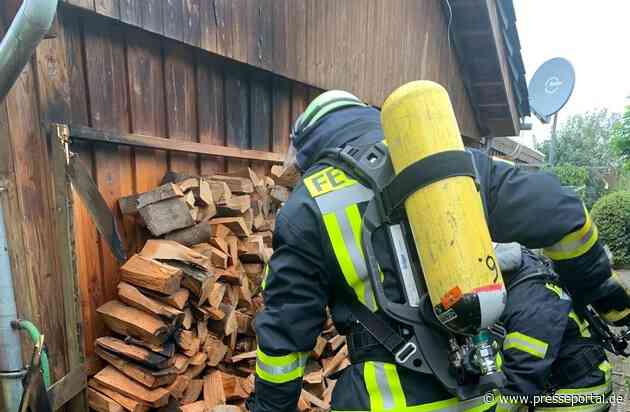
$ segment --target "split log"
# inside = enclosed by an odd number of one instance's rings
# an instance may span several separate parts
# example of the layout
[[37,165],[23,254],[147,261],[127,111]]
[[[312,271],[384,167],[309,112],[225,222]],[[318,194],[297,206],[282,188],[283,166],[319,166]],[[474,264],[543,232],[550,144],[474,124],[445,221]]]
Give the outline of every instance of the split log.
[[117,301],[110,301],[98,308],[97,312],[102,315],[107,326],[113,331],[122,335],[128,335],[133,336],[154,344],[160,345],[169,337],[170,331],[166,324],[157,317]]
[[192,191],[185,192],[184,199],[191,209],[195,207],[195,202],[196,202],[194,194]]
[[288,188],[283,186],[276,185],[271,189],[270,194],[271,199],[278,205],[283,203],[287,201],[289,197],[290,192]]
[[151,369],[158,370],[166,369],[173,365],[173,360],[168,357],[155,353],[145,348],[129,344],[119,339],[112,337],[101,337],[96,340],[97,349],[101,348],[111,353],[113,353],[127,359],[135,361],[139,364]]
[[205,378],[203,391],[204,401],[207,409],[209,409],[219,405],[225,404],[226,400],[223,384],[222,378],[222,374],[220,371],[216,370],[208,374]]
[[209,304],[213,307],[218,308],[222,301],[226,291],[227,287],[225,283],[217,282],[213,286],[209,298]]
[[135,338],[131,336],[124,337],[124,343],[131,345],[139,346],[146,349],[163,356],[169,358],[173,356],[175,352],[175,344],[172,342],[166,342],[160,345],[155,345],[140,339]]
[[304,389],[302,389],[301,393],[301,397],[302,397],[308,402],[313,405],[317,407],[325,410],[329,410],[330,409],[330,405],[308,391]]
[[124,359],[111,352],[105,350],[97,346],[95,349],[95,353],[102,359],[127,376],[149,388],[153,388],[170,384],[175,380],[176,374],[174,373],[160,374],[138,365]]
[[160,202],[151,204],[139,209],[139,212],[147,227],[154,236],[160,236],[175,230],[186,228],[194,225],[195,221],[186,202],[181,198],[173,198]]
[[184,274],[181,284],[197,297],[196,305],[198,306],[202,305],[207,299],[214,283],[216,279],[209,273],[203,270],[199,270],[179,262],[172,261],[170,263],[182,269]]
[[232,401],[244,399],[247,399],[253,390],[247,383],[246,380],[237,376],[221,372],[221,379],[223,386],[223,390],[226,401]]
[[230,362],[235,363],[245,360],[256,359],[256,351],[254,350],[255,351],[251,351],[243,353],[233,356],[230,358]]
[[[237,322],[237,329],[238,333],[251,336],[255,336],[252,324],[253,318],[252,316],[245,313],[239,311],[235,311],[235,314]],[[326,342],[324,339],[324,347]]]
[[206,366],[207,365],[191,365],[188,369],[184,374],[191,379],[194,379],[201,375],[201,373],[205,370]]
[[337,352],[338,349],[346,343],[346,340],[345,336],[341,335],[335,335],[335,336],[330,339],[329,339],[328,343],[332,352]]
[[139,289],[125,282],[120,282],[118,285],[118,296],[121,301],[131,306],[157,316],[163,316],[169,319],[180,319],[184,314],[183,312],[177,309],[159,302],[142,294]]
[[121,197],[118,201],[119,208],[122,214],[127,215],[134,215],[138,213],[138,205],[137,201],[140,194],[134,194],[129,196]]
[[208,358],[207,362],[208,366],[214,367],[218,366],[221,361],[225,358],[228,349],[226,345],[219,339],[214,336],[209,335],[205,345],[204,350],[207,354]]
[[315,359],[319,359],[324,351],[328,342],[327,340],[320,336],[317,339],[316,344],[312,351],[311,352],[311,356]]
[[173,367],[179,375],[185,372],[189,366],[190,362],[190,358],[189,358],[182,354],[176,353],[174,356],[173,363]]
[[159,407],[167,404],[169,396],[169,392],[162,388],[148,389],[129,378],[111,366],[107,366],[93,377],[94,380],[105,387],[116,391],[126,396],[154,407]]
[[202,222],[190,227],[171,232],[164,237],[165,239],[175,241],[181,244],[189,247],[196,244],[207,242],[212,236],[212,226],[206,221],[202,221]]
[[231,232],[240,237],[248,237],[251,233],[250,229],[247,226],[244,219],[241,217],[223,217],[221,218],[215,218],[210,220],[210,225],[223,225],[230,229]]
[[196,366],[206,364],[208,358],[207,353],[203,352],[199,352],[193,356],[190,360],[190,364]]
[[255,263],[264,261],[264,253],[265,245],[262,237],[258,237],[254,235],[242,240],[238,245],[238,255],[240,259],[243,263]]
[[242,276],[243,270],[236,266],[232,266],[226,270],[216,269],[213,272],[216,277],[217,281],[228,283],[234,285],[240,286],[242,283]]
[[[214,236],[216,237],[211,238],[209,242],[210,245],[220,250],[225,254],[229,253],[229,250],[228,245],[225,239],[225,238],[218,237]],[[216,229],[220,228],[224,228],[229,231],[226,226],[220,225],[216,225],[215,227]]]
[[138,210],[146,206],[170,199],[184,196],[184,193],[178,185],[171,183],[167,183],[153,190],[148,192],[142,193],[138,195],[136,204]]
[[203,179],[199,179],[199,186],[193,190],[194,195],[197,201],[197,203],[206,206],[215,206],[215,200],[209,182]]
[[210,258],[210,262],[213,267],[217,267],[219,268],[226,269],[228,265],[228,255],[218,248],[213,246],[208,243],[199,243],[190,247],[197,252],[202,254],[207,257]]
[[115,391],[105,387],[94,380],[90,379],[88,383],[89,387],[103,394],[112,399],[122,406],[126,410],[130,412],[146,412],[150,409],[148,406],[140,402],[125,396]]
[[270,174],[275,184],[288,187],[294,187],[300,180],[301,176],[299,171],[295,168],[285,168],[281,165],[274,165],[271,169]]
[[165,294],[171,294],[179,290],[182,276],[182,271],[174,267],[159,262],[150,258],[136,254],[129,259],[120,269],[121,279],[131,284]]
[[229,187],[225,182],[221,181],[208,181],[211,191],[213,199],[215,203],[225,201],[231,198],[232,193]]
[[181,192],[186,192],[192,189],[197,188],[198,188],[200,183],[198,178],[194,177],[190,177],[178,182],[177,181],[177,186],[183,191]]
[[201,342],[194,332],[186,330],[179,330],[175,335],[175,340],[177,344],[182,350],[184,354],[190,358],[199,352]]
[[98,412],[125,412],[122,406],[112,399],[101,393],[97,391],[92,388],[88,388],[87,391],[88,404],[91,409]]
[[334,357],[326,362],[324,362],[324,368],[323,373],[324,377],[328,377],[333,373],[339,371],[344,361],[347,361],[348,353],[348,348],[345,344]]
[[233,196],[228,200],[216,203],[217,211],[217,216],[226,216],[231,217],[240,216],[251,207],[251,197],[248,195],[241,195],[237,196]]
[[188,404],[184,404],[178,409],[182,412],[208,412],[207,408],[206,407],[205,401],[201,400],[203,401],[199,401]]
[[[188,300],[190,293],[189,289],[181,288],[172,294],[168,295],[148,294],[152,298],[181,310],[183,310],[185,305]],[[147,291],[142,291],[146,294]]]
[[171,240],[150,239],[146,243],[140,253],[140,255],[153,259],[164,260],[174,260],[193,265],[208,270],[210,269],[209,260],[208,258],[183,245]]
[[220,181],[226,183],[229,188],[233,193],[242,194],[246,194],[254,192],[253,184],[250,179],[246,178],[221,175],[213,175],[210,179],[214,181]]
[[[190,382],[187,388],[181,401],[182,405],[190,404],[198,400],[203,390],[204,383],[204,379],[194,379],[190,381]],[[205,401],[204,406],[205,408]]]
[[196,221],[201,222],[205,222],[216,216],[217,213],[216,206],[213,204],[205,206],[201,206],[197,209],[199,209]]
[[176,399],[181,399],[184,395],[184,393],[192,379],[185,375],[178,375],[174,382],[169,386],[166,389],[170,394],[172,396]]

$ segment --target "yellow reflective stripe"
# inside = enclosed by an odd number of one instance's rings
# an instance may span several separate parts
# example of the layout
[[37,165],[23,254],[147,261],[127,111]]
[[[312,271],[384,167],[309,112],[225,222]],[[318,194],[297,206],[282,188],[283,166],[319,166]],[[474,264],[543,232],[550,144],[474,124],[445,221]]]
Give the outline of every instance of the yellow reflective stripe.
[[356,184],[357,181],[348,177],[343,171],[332,167],[328,167],[311,175],[303,179],[305,185],[312,197],[316,197],[332,191]]
[[[369,411],[352,411],[353,412],[380,412],[384,411],[399,412],[483,412],[491,409],[495,407],[497,401],[485,402],[484,402],[482,397],[460,402],[457,398],[453,398],[419,405],[400,407],[388,410],[380,409],[374,409],[373,405]],[[333,410],[330,412],[351,412],[349,411],[337,410]]]
[[531,355],[542,359],[545,357],[548,346],[548,344],[541,340],[529,336],[519,332],[513,332],[506,335],[503,345],[503,350],[516,349],[525,352]]
[[586,320],[582,320],[573,310],[569,313],[568,317],[574,321],[579,330],[580,336],[586,338],[591,337],[591,335],[588,322]]
[[257,348],[256,355],[256,375],[266,381],[273,383],[283,383],[288,382],[303,376],[305,367],[308,357],[308,353],[304,352],[297,352],[282,356],[274,356],[265,354],[260,348]]
[[[359,274],[357,268],[354,263],[342,229],[337,215],[331,212],[323,215],[323,220],[331,242],[333,250],[341,269],[347,284],[351,286],[361,303],[373,311],[377,310],[371,289],[365,289],[371,287],[365,283]],[[366,264],[363,262],[356,262],[359,264]],[[355,241],[352,238],[348,241]]]
[[261,285],[262,290],[264,290],[266,289],[266,285],[269,272],[269,265],[267,264],[266,263],[263,274],[263,279]]
[[579,229],[567,235],[554,245],[544,249],[545,255],[554,260],[565,260],[575,258],[580,256],[587,252],[596,242],[598,238],[598,233],[597,228],[593,223],[589,213],[584,209],[586,220],[583,226]]
[[399,376],[397,372],[396,365],[384,363],[384,369],[388,384],[392,394],[394,402],[395,408],[402,408],[406,407],[406,399]]
[[364,363],[364,380],[370,403],[370,409],[373,411],[398,411],[406,408],[406,400],[396,368],[396,364],[369,361]]

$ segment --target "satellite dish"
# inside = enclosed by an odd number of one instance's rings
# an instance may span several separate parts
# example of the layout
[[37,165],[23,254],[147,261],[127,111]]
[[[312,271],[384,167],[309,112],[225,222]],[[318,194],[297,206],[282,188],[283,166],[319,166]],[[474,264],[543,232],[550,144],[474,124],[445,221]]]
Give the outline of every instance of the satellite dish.
[[528,88],[530,107],[535,115],[544,123],[548,123],[552,116],[562,109],[569,99],[573,91],[575,84],[575,72],[573,67],[567,59],[557,57],[546,61],[537,69],[530,81]]

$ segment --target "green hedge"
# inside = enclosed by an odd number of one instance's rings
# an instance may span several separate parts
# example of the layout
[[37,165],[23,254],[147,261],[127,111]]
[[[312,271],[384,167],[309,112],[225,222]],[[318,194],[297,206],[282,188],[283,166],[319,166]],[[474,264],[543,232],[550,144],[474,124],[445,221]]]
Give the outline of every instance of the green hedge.
[[596,202],[592,210],[592,217],[599,230],[600,237],[605,244],[609,247],[613,255],[615,265],[630,265],[630,191],[620,191],[605,196]]

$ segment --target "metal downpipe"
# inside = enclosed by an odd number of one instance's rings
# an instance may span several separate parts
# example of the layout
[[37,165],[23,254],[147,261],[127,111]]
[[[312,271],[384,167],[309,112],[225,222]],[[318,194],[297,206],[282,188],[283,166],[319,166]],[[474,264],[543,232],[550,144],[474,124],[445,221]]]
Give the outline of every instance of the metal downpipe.
[[0,44],[0,103],[2,102],[25,66],[36,47],[50,28],[57,9],[58,0],[24,0],[22,5]]
[[[21,380],[23,369],[20,338],[18,329],[12,329],[11,322],[17,320],[17,311],[11,269],[3,210],[0,203],[0,401],[0,410],[10,412],[18,411],[22,392]],[[0,102],[1,104],[30,58],[36,47],[50,28],[56,12],[58,0],[24,0],[14,20],[0,43]]]
[[2,403],[0,410],[10,412],[17,411],[22,394],[22,386],[21,379],[23,366],[19,330],[13,328],[11,322],[17,320],[17,311],[14,292],[5,225],[2,208],[0,203],[0,396]]

